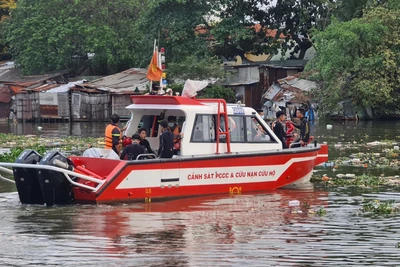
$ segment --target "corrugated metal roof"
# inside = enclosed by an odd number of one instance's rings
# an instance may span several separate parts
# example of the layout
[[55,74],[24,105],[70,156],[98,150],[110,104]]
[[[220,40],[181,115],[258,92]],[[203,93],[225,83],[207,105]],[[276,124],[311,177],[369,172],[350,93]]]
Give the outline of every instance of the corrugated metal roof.
[[275,60],[270,60],[268,61],[262,62],[258,62],[259,65],[263,67],[279,68],[288,69],[294,69],[305,68],[303,67],[307,64],[308,60],[281,60],[273,61]]
[[132,93],[137,87],[139,91],[145,91],[149,82],[146,77],[147,73],[147,69],[133,68],[119,73],[101,78],[93,81],[94,82],[89,83],[95,88],[108,91],[112,93]]
[[310,101],[310,97],[304,94],[305,91],[309,91],[314,88],[316,88],[316,84],[315,82],[299,78],[301,74],[295,74],[297,75],[287,77],[279,80],[275,83],[264,93],[263,97],[271,100],[275,102],[283,101],[287,102],[298,103],[304,103]]

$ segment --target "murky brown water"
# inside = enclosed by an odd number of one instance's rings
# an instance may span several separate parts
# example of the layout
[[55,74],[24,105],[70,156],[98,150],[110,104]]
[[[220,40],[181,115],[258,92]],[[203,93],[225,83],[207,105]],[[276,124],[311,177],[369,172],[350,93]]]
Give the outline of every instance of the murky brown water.
[[[47,208],[41,206],[21,205],[13,186],[0,181],[0,266],[288,266],[398,266],[400,251],[396,246],[400,239],[400,216],[386,217],[365,217],[360,212],[361,202],[364,198],[400,201],[400,195],[397,189],[386,189],[363,191],[346,188],[324,188],[317,185],[301,190],[278,190],[261,194],[230,196],[226,195],[192,198],[148,204],[108,205],[84,205]],[[397,139],[400,135],[400,122],[355,123],[335,124],[332,131],[327,131],[325,125],[315,125],[315,135],[331,144],[330,160],[347,153],[333,148],[334,143],[347,141]],[[105,124],[51,124],[43,126],[42,135],[65,135],[102,136]],[[22,127],[0,128],[19,134],[37,134],[35,125],[26,124]],[[315,211],[322,207],[328,212],[321,217],[310,213],[306,206]],[[300,200],[300,206],[291,207],[292,200]],[[353,168],[355,172],[368,172],[368,169]],[[319,171],[330,172],[328,168]]]

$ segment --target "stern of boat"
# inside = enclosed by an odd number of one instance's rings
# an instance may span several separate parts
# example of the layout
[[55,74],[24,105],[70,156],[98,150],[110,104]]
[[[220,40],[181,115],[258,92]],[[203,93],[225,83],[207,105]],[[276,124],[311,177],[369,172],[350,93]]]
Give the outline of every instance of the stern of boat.
[[328,145],[326,144],[320,144],[320,150],[318,152],[317,156],[315,160],[315,166],[319,165],[327,161],[328,161]]

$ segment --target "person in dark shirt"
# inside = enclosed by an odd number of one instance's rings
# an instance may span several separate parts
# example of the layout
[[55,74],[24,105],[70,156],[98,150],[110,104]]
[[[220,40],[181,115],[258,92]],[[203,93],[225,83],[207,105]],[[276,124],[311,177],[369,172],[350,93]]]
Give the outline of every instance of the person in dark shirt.
[[290,146],[293,147],[298,147],[307,145],[309,141],[310,137],[310,127],[309,123],[307,119],[304,115],[305,114],[305,110],[301,108],[298,108],[296,112],[296,117],[300,119],[301,120],[300,125],[298,125],[294,124],[295,127],[299,129],[300,129],[300,137],[294,141],[294,143]]
[[277,118],[275,122],[273,122],[272,127],[273,130],[275,134],[281,142],[282,144],[282,148],[287,148],[286,142],[285,139],[285,132],[282,124],[285,120],[285,113],[281,111],[278,111],[276,114],[276,118]]
[[139,144],[143,146],[147,151],[147,153],[154,154],[155,154],[153,150],[152,150],[148,141],[147,139],[146,141],[147,133],[147,132],[145,128],[140,128],[138,131],[138,133],[140,137],[140,142]]
[[168,122],[166,120],[162,120],[160,124],[162,134],[160,136],[160,143],[158,152],[158,156],[161,158],[172,158],[174,154],[173,148],[174,144],[174,135],[170,130],[168,126]]
[[136,160],[138,155],[146,153],[145,148],[139,144],[140,140],[140,138],[138,134],[134,134],[132,137],[132,144],[129,145],[125,147],[121,155],[120,159],[125,160]]

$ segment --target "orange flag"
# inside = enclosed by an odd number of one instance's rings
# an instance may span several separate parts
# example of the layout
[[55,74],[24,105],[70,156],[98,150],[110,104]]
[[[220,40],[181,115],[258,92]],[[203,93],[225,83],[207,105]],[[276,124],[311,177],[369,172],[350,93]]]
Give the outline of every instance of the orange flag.
[[162,71],[158,66],[158,58],[157,51],[154,51],[154,53],[152,59],[148,68],[147,77],[148,80],[154,81],[158,81],[161,79],[162,75]]

